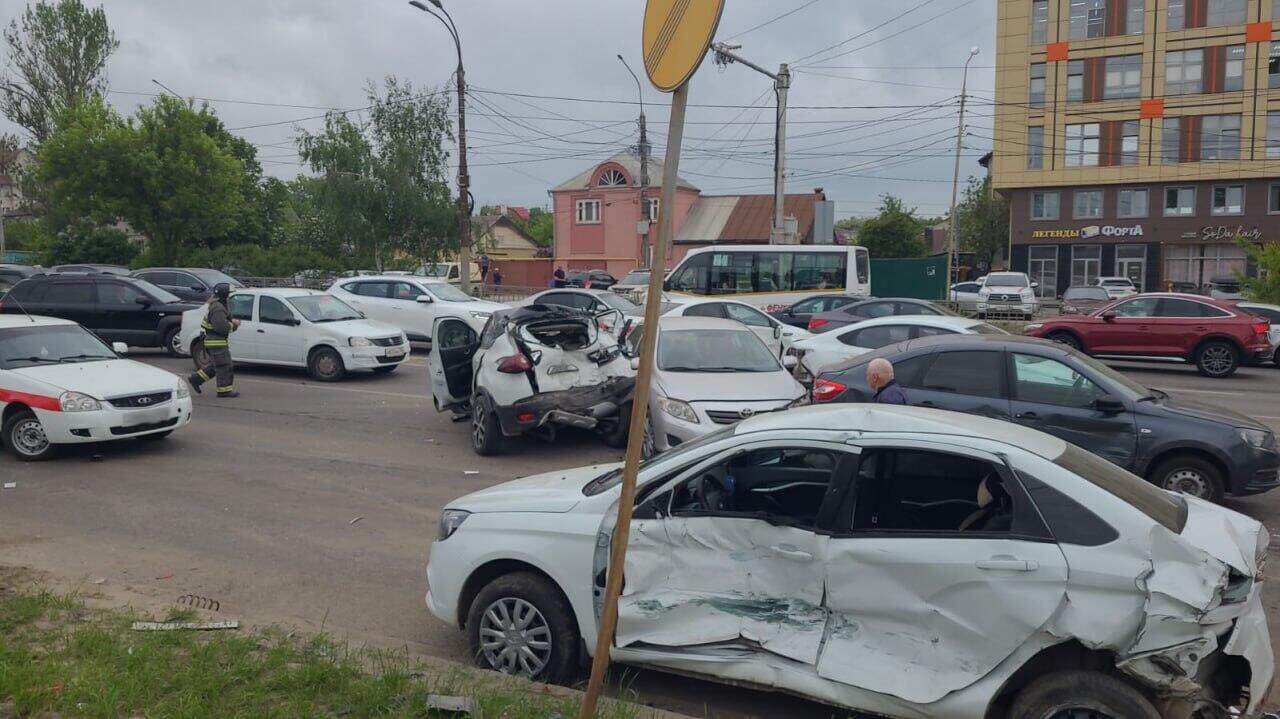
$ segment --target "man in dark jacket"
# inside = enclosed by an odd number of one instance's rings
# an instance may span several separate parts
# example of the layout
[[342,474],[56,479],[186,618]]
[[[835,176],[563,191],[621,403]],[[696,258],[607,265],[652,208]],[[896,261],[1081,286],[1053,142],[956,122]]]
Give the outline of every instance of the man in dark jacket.
[[203,333],[202,341],[208,361],[200,366],[198,370],[187,378],[191,386],[197,393],[201,393],[201,385],[212,377],[216,377],[217,398],[232,398],[240,396],[233,386],[233,369],[229,346],[229,335],[239,327],[241,321],[231,318],[227,305],[230,289],[228,283],[220,283],[215,286],[209,301],[207,315],[202,324]]
[[555,288],[562,288],[566,286],[566,274],[563,268],[555,268],[553,275],[552,286]]
[[905,405],[908,403],[905,391],[895,382],[893,366],[886,358],[876,358],[869,363],[867,369],[867,382],[869,387],[875,391],[873,402],[877,403]]

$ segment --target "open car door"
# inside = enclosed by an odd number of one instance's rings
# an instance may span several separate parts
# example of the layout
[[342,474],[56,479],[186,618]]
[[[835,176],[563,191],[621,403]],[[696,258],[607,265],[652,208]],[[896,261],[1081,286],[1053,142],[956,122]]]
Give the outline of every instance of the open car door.
[[438,411],[466,405],[471,399],[473,384],[473,358],[479,346],[479,338],[475,331],[463,320],[445,317],[436,319],[433,328],[433,347],[428,356],[428,362],[434,403]]

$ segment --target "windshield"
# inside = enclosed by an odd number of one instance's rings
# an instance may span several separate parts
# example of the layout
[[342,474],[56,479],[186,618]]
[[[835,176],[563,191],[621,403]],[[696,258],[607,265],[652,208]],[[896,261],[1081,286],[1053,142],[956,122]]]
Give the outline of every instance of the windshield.
[[426,289],[438,300],[450,302],[469,302],[475,299],[452,285],[441,283],[425,284]]
[[221,283],[225,283],[234,289],[243,287],[242,283],[226,274],[217,270],[207,269],[194,269],[190,271],[207,284],[211,286]]
[[998,327],[985,322],[983,322],[971,326],[968,328],[972,333],[982,335],[1008,335],[1008,332]]
[[987,276],[985,283],[985,287],[1013,287],[1020,288],[1028,286],[1027,278],[1023,275],[1019,274],[992,274]]
[[1062,297],[1066,301],[1091,300],[1096,300],[1107,301],[1111,299],[1108,293],[1103,288],[1069,288]]
[[1131,400],[1136,400],[1153,396],[1153,392],[1148,388],[1136,382],[1132,379],[1090,356],[1080,353],[1072,354],[1077,360],[1108,380],[1121,389],[1128,393]]
[[73,363],[116,359],[117,355],[97,337],[78,325],[46,325],[40,326],[8,328],[0,330],[0,369],[13,369],[44,364]]
[[[700,449],[732,435],[736,425],[731,424],[675,447],[670,450],[641,461],[639,465],[639,474],[644,474],[652,470],[660,474],[668,472],[678,467],[687,455],[696,455]],[[620,485],[624,466],[620,466],[603,474],[584,486],[583,493],[587,496],[594,496]]]
[[748,330],[662,330],[659,335],[658,360],[659,369],[670,372],[772,372],[781,369],[778,361],[755,333]]
[[626,274],[619,284],[632,285],[640,285],[647,284],[650,277],[650,273],[646,271],[633,271]]
[[296,309],[309,321],[315,323],[323,323],[362,319],[361,315],[343,301],[331,295],[308,295],[288,298],[288,302]]
[[1187,508],[1185,500],[1177,494],[1159,488],[1110,462],[1068,443],[1065,452],[1054,460],[1055,464],[1123,500],[1174,533],[1180,533],[1186,524]]
[[624,313],[629,313],[637,309],[638,306],[625,298],[615,293],[605,291],[596,296],[600,301],[611,308]]
[[169,304],[184,302],[179,297],[147,281],[135,279],[136,287],[140,289],[162,303]]
[[1127,279],[1121,278],[1114,278],[1102,280],[1101,284],[1104,286],[1121,287],[1119,286],[1128,287],[1133,287],[1132,282]]
[[449,265],[446,263],[431,263],[423,266],[418,272],[421,276],[436,277],[445,277],[448,275]]

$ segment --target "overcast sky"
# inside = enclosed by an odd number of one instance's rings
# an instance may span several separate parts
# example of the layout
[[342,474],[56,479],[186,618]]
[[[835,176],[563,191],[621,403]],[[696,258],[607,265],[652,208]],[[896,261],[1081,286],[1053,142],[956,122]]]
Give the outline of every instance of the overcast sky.
[[[898,194],[927,214],[941,214],[948,205],[961,70],[971,45],[983,49],[970,69],[971,104],[961,175],[980,174],[976,158],[990,148],[994,45],[994,3],[975,0],[727,0],[717,38],[743,44],[741,54],[772,70],[781,62],[795,63],[788,131],[788,193],[825,188],[841,216],[872,213],[882,191]],[[152,78],[183,95],[208,99],[227,125],[257,144],[268,172],[286,178],[302,171],[291,145],[297,126],[317,128],[323,109],[363,107],[366,80],[393,74],[425,90],[449,82],[455,61],[452,42],[441,23],[398,0],[105,0],[108,19],[122,44],[108,65],[112,104],[127,114],[159,91]],[[469,84],[476,97],[468,103],[473,192],[481,204],[548,205],[547,189],[636,141],[636,85],[614,55],[621,52],[641,78],[654,153],[665,149],[668,97],[647,86],[639,53],[644,2],[640,0],[444,0],[460,31]],[[680,174],[707,193],[772,191],[773,97],[768,79],[738,64],[722,69],[707,59],[692,82],[690,103],[726,107],[690,107]],[[21,0],[0,0],[0,18],[6,23],[22,9]]]

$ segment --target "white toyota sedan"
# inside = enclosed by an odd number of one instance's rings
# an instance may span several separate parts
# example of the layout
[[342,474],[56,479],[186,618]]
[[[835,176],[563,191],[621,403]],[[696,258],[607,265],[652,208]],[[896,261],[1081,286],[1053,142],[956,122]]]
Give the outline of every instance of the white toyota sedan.
[[18,315],[0,315],[0,422],[4,447],[20,460],[35,461],[51,458],[59,445],[139,438],[161,439],[190,422],[192,409],[189,387],[184,380],[166,371],[120,357],[126,350],[122,342],[110,347],[79,325],[68,320]]
[[[229,345],[233,361],[237,364],[252,364],[301,367],[314,379],[328,382],[341,380],[353,370],[369,370],[381,374],[390,373],[406,361],[410,353],[408,339],[400,328],[371,320],[335,296],[313,290],[290,288],[239,289],[229,296],[228,306],[231,316],[241,322],[240,328],[231,335]],[[201,325],[207,313],[207,306],[183,313],[181,329],[181,345],[189,349],[197,367],[207,364],[207,353],[201,342]]]
[[370,319],[399,327],[412,341],[431,342],[435,320],[450,317],[463,320],[477,332],[481,331],[489,317],[497,310],[506,309],[506,305],[473,298],[446,281],[411,276],[399,275],[365,276],[338,280],[327,291],[363,313]]
[[1056,437],[1008,423],[917,407],[852,405],[804,408],[750,418],[661,454],[641,466],[625,568],[607,566],[621,475],[616,465],[552,472],[486,488],[450,503],[443,511],[427,569],[426,605],[435,616],[466,631],[473,655],[483,667],[554,681],[571,678],[582,652],[594,649],[606,573],[623,569],[625,582],[612,658],[619,662],[786,691],[861,712],[898,718],[1143,719],[1178,716],[1257,716],[1273,678],[1274,660],[1262,602],[1262,571],[1269,535],[1260,523],[1225,508],[1163,490]]

